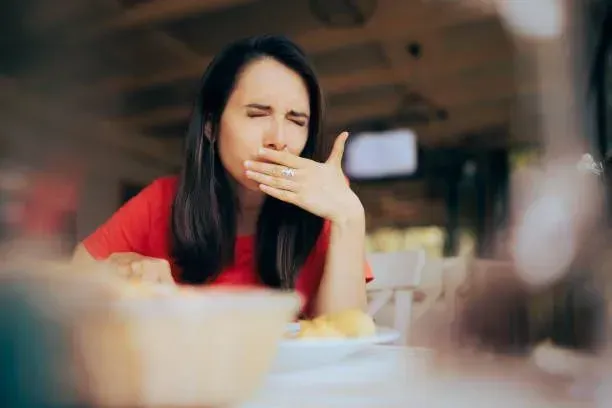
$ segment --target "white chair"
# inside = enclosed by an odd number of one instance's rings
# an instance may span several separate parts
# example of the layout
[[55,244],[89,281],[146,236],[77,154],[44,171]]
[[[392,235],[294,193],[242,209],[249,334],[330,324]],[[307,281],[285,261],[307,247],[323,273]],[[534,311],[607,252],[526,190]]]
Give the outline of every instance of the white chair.
[[424,250],[407,251],[386,253],[369,253],[367,257],[375,279],[367,286],[369,300],[368,313],[376,319],[376,315],[389,303],[393,300],[393,327],[401,333],[398,343],[403,344],[407,343],[412,315],[413,295],[415,290],[421,282],[422,273],[426,258]]

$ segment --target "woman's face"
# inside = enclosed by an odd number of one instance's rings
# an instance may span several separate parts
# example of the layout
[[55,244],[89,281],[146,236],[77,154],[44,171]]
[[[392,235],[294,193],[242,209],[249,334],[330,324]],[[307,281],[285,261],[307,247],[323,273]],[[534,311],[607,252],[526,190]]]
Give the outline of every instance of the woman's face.
[[231,176],[243,186],[251,190],[258,190],[258,184],[245,176],[244,161],[257,159],[258,148],[265,147],[280,150],[286,150],[296,155],[300,155],[307,141],[310,112],[309,95],[303,79],[296,73],[282,64],[271,58],[262,58],[247,65],[238,79],[234,90],[229,99],[221,118],[220,131],[218,142],[219,154],[222,163]]

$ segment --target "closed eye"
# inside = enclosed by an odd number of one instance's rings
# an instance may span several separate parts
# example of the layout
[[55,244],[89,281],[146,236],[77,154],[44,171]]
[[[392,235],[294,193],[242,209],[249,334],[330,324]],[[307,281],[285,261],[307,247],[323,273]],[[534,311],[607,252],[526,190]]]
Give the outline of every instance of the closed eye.
[[251,103],[251,104],[246,105],[246,108],[247,116],[253,118],[266,116],[272,112],[272,110],[270,106],[263,105],[255,103]]
[[293,110],[289,112],[287,116],[289,120],[301,127],[307,126],[309,118],[309,115],[305,113]]
[[291,119],[292,122],[297,125],[301,127],[302,127],[306,126],[306,122],[304,121],[297,120],[295,119]]

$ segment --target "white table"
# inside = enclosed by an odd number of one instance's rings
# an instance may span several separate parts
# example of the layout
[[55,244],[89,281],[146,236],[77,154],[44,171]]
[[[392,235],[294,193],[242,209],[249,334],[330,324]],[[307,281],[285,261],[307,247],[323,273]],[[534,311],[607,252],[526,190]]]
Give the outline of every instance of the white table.
[[255,397],[240,408],[283,408],[338,407],[357,408],[366,407],[387,408],[400,407],[455,408],[460,407],[481,408],[490,407],[503,408],[507,407],[536,408],[576,406],[580,405],[547,401],[539,391],[529,385],[516,382],[488,380],[483,376],[462,377],[451,375],[442,375],[432,367],[431,353],[425,350],[391,346],[376,346],[331,366],[322,367],[317,369],[270,375],[262,388]]

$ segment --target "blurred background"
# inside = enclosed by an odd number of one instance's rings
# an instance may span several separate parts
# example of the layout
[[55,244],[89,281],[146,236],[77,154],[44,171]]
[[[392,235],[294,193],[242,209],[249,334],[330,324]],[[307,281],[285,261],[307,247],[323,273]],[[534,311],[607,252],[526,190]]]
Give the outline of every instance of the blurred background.
[[[612,146],[612,62],[610,5],[605,0],[357,0],[351,1],[329,0],[3,0],[0,29],[0,165],[2,229],[5,244],[26,235],[30,238],[60,237],[59,250],[65,253],[154,178],[179,171],[182,141],[199,77],[216,52],[230,41],[253,34],[280,33],[290,36],[312,57],[325,91],[328,108],[325,134],[331,137],[346,129],[353,134],[347,147],[345,169],[366,209],[369,252],[391,252],[424,249],[429,260],[517,260],[511,244],[520,233],[521,216],[542,189],[529,187],[541,174],[544,180],[558,180],[565,196],[593,204],[599,221],[607,218],[612,207],[605,205],[610,183],[601,175]],[[573,171],[584,154],[591,154],[597,171],[587,171],[598,187],[588,190],[591,184],[544,170],[563,159]],[[545,238],[539,252],[560,251],[555,235]],[[566,214],[593,227],[606,225],[573,210]],[[580,258],[575,247],[569,261],[559,267],[564,275],[569,264]],[[604,243],[605,227],[587,235]]]
[[[550,63],[547,81],[540,79],[537,45],[549,30],[555,30],[554,13],[546,10],[547,0],[518,12],[526,15],[541,14],[531,39],[518,38],[505,22],[494,0],[390,0],[330,1],[230,0],[202,1],[178,0],[7,0],[3,2],[0,64],[2,105],[0,121],[2,152],[4,163],[34,171],[60,167],[66,175],[79,175],[80,190],[72,199],[76,215],[63,226],[72,242],[84,237],[143,186],[156,177],[178,171],[182,140],[198,80],[212,56],[231,40],[258,33],[287,33],[311,55],[327,95],[328,115],[326,134],[333,135],[348,128],[356,142],[361,133],[378,134],[380,148],[364,153],[368,146],[348,148],[347,161],[360,156],[359,163],[346,169],[367,210],[370,249],[379,251],[400,250],[424,245],[431,256],[470,254],[496,256],[496,243],[503,241],[509,210],[509,181],[517,168],[538,161],[544,148],[542,94],[545,88],[562,84],[578,122],[575,134],[595,157],[604,158],[607,151],[610,80],[610,59],[604,31],[605,1],[567,1],[571,18],[553,36],[563,37],[563,51],[553,50],[559,45],[540,45],[551,58],[569,51],[567,61]],[[408,130],[412,136],[389,138],[385,149],[385,131]],[[406,154],[388,158],[399,142]],[[375,159],[374,151],[386,160]]]
[[[25,239],[30,250],[69,255],[75,245],[154,178],[179,172],[183,138],[199,78],[212,58],[227,42],[254,34],[288,34],[310,55],[321,79],[328,107],[325,134],[331,139],[344,129],[352,133],[345,154],[345,170],[366,209],[368,253],[425,253],[427,261],[410,291],[408,321],[413,323],[411,343],[432,346],[449,326],[448,314],[493,347],[513,351],[550,339],[559,346],[591,351],[599,349],[609,307],[611,255],[608,230],[612,216],[610,167],[612,152],[612,8],[607,0],[186,0],[3,0],[0,8],[0,261],[10,258],[15,244]],[[2,316],[0,331],[10,332],[14,321]]]

